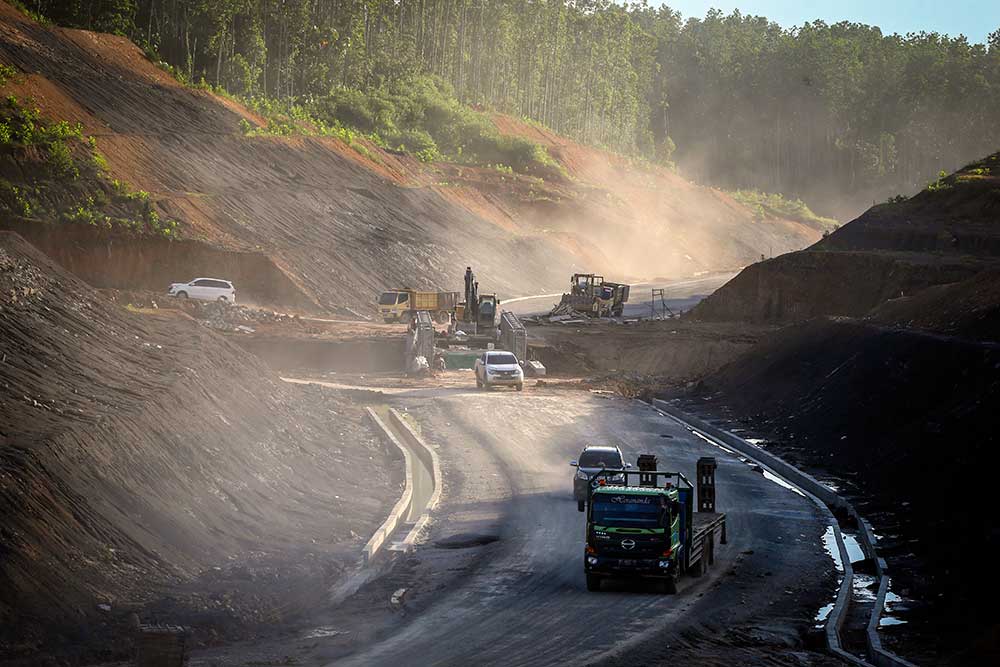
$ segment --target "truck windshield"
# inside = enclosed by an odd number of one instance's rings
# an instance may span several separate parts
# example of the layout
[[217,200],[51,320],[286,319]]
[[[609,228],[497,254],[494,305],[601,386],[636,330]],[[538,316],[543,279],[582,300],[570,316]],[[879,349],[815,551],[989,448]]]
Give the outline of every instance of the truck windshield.
[[592,512],[592,524],[603,526],[638,527],[661,527],[666,517],[666,499],[654,496],[638,496],[595,494]]
[[385,292],[380,295],[378,303],[381,305],[393,305],[396,303],[397,293],[393,292]]

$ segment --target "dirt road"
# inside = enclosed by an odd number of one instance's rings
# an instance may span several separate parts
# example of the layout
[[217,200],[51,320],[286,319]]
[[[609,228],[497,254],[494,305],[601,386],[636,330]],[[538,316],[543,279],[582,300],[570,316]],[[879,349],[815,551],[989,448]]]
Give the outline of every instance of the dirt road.
[[[651,312],[651,289],[665,289],[664,296],[666,304],[673,312],[685,311],[691,308],[732,278],[737,272],[722,272],[695,278],[670,281],[657,280],[631,285],[630,300],[626,305],[623,313],[625,317],[649,317]],[[507,299],[502,302],[502,308],[524,316],[548,314],[552,307],[560,301],[561,293],[537,295]],[[657,301],[656,306],[657,315],[662,312],[661,302]]]
[[[832,563],[820,544],[826,524],[810,501],[752,471],[749,466],[640,403],[589,392],[528,388],[522,393],[442,388],[401,390],[385,396],[400,409],[408,410],[441,456],[445,483],[442,507],[434,515],[429,541],[410,556],[400,556],[391,574],[340,604],[296,641],[272,652],[249,651],[256,659],[292,657],[304,664],[372,665],[430,664],[580,664],[625,653],[644,662],[659,659],[665,646],[702,660],[769,659],[768,664],[783,664],[781,657],[791,646],[799,646],[816,610],[828,601],[833,589]],[[619,581],[599,593],[587,593],[582,568],[584,521],[571,497],[572,460],[584,443],[618,443],[631,461],[641,452],[656,452],[665,468],[678,470],[693,478],[696,459],[707,454],[718,457],[718,505],[729,515],[729,540],[708,577],[682,580],[679,595],[667,596]],[[720,629],[703,645],[690,637],[706,624]],[[827,664],[822,654],[799,651],[806,658],[788,664]],[[402,606],[389,605],[389,595],[402,590]],[[755,631],[753,642],[726,636]],[[232,664],[216,655],[202,664]]]

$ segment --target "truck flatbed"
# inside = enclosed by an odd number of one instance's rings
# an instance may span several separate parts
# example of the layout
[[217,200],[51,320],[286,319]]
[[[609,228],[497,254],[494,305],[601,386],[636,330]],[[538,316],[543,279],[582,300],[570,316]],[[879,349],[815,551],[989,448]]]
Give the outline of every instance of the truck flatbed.
[[714,561],[716,544],[726,544],[726,522],[724,513],[708,512],[694,512],[692,516],[692,536],[690,550],[687,556],[687,564],[685,569],[691,571],[697,576],[703,574]]

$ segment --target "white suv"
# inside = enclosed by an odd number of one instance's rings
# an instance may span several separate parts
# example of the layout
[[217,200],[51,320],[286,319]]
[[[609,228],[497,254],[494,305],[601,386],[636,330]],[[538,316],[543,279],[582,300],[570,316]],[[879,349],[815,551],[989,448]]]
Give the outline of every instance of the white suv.
[[514,386],[520,392],[523,388],[524,374],[514,354],[503,351],[484,352],[476,361],[474,369],[478,388],[489,388],[495,386]]
[[183,298],[189,298],[210,301],[217,301],[235,303],[235,289],[231,282],[225,280],[209,278],[198,278],[186,283],[173,283],[168,290],[168,295]]

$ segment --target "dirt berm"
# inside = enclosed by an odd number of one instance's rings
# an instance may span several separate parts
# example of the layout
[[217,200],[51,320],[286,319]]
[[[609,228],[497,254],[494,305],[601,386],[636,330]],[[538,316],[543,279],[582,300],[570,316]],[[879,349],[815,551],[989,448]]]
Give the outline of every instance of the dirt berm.
[[930,286],[958,282],[1000,264],[1000,153],[996,153],[947,177],[903,202],[880,204],[807,249],[750,266],[694,309],[690,316],[701,320],[788,323],[825,315],[861,316],[888,299],[911,296]]
[[[162,247],[148,247],[144,238],[86,243],[76,239],[60,248],[51,237],[45,250],[99,287],[161,290],[171,282],[222,271],[244,285],[243,298],[271,305],[315,303],[327,311],[340,307],[371,313],[374,294],[390,286],[459,290],[466,265],[473,265],[484,290],[510,295],[557,291],[576,270],[587,269],[611,276],[662,275],[685,276],[697,271],[742,266],[764,253],[794,250],[819,239],[818,229],[790,220],[755,220],[750,211],[719,192],[695,186],[664,169],[639,167],[551,136],[546,141],[569,175],[545,180],[500,169],[438,163],[428,165],[357,138],[354,147],[330,136],[246,136],[240,125],[261,128],[266,122],[233,101],[181,84],[148,60],[134,44],[116,36],[42,26],[0,1],[0,60],[24,73],[9,80],[2,93],[33,100],[46,119],[82,123],[85,134],[94,136],[112,176],[148,193],[161,218],[178,220],[181,237],[233,255],[192,252],[187,266]],[[299,297],[261,291],[253,276],[259,270],[300,291]],[[501,132],[527,133],[524,124],[497,121]],[[102,249],[115,254],[101,265]],[[603,167],[581,167],[585,159]]]
[[327,394],[280,383],[255,358],[178,311],[144,314],[119,309],[15,235],[0,232],[0,517],[0,663],[41,665],[43,656],[57,654],[74,661],[127,657],[130,616],[193,626],[197,643],[256,634],[269,624],[293,622],[298,613],[324,601],[327,589],[385,515],[398,494],[401,463],[391,461],[354,406]]
[[1000,539],[991,495],[999,463],[997,406],[1000,400],[1000,257],[1000,178],[1000,157],[994,155],[951,176],[904,202],[877,207],[810,249],[750,267],[693,311],[699,319],[751,322],[793,322],[703,381],[689,397],[693,408],[726,415],[743,424],[790,461],[834,479],[879,533],[880,554],[887,558],[894,591],[903,597],[904,624],[881,630],[883,641],[920,664],[997,664],[1000,659],[1000,629],[994,611],[1000,585],[994,562]]
[[[1000,405],[1000,344],[997,340],[978,340],[913,329],[902,329],[865,321],[820,319],[787,328],[704,381],[694,395],[698,406],[729,414],[791,461],[824,475],[833,475],[880,534],[880,553],[888,559],[894,590],[906,599],[908,624],[883,633],[884,642],[902,641],[901,654],[917,658],[920,664],[997,664],[1000,632],[994,611],[1000,584],[995,565],[1000,536],[989,490],[995,488],[1000,458],[996,405]],[[1000,303],[995,301],[990,317],[996,322]]]

